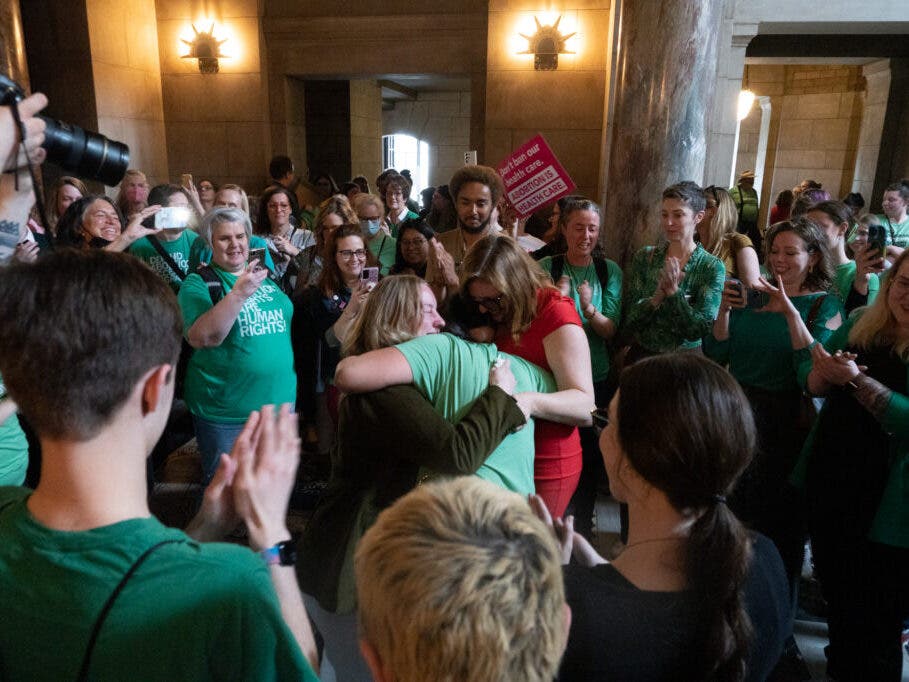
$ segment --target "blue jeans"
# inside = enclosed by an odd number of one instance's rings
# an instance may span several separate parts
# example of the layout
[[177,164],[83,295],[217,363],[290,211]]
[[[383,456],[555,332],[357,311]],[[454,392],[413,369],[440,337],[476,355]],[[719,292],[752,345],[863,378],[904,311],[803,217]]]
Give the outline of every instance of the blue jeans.
[[197,443],[200,452],[202,468],[202,486],[207,486],[217,469],[222,453],[229,454],[236,439],[243,430],[244,423],[232,423],[214,422],[193,414],[193,419]]

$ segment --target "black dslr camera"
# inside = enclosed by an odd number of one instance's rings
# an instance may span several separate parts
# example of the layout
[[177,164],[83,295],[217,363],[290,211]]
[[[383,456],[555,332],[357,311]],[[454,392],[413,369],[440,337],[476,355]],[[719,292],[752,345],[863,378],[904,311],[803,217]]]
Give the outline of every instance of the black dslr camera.
[[[77,126],[68,124],[45,116],[39,116],[46,122],[45,139],[43,146],[47,153],[47,159],[82,178],[99,181],[109,186],[113,186],[120,182],[128,168],[130,155],[128,146],[120,142],[114,141],[98,133],[88,132]],[[12,105],[24,99],[25,93],[19,85],[4,75],[0,74],[0,106]]]

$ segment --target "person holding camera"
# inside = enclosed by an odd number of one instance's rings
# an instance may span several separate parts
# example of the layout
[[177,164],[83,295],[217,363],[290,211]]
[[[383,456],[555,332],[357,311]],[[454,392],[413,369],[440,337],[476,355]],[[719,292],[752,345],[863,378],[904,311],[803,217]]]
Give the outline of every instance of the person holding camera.
[[[797,459],[808,428],[803,415],[806,408],[796,375],[796,357],[785,311],[771,298],[755,296],[774,290],[765,280],[760,280],[753,289],[744,288],[738,280],[727,280],[718,316],[705,340],[704,350],[708,357],[726,366],[742,387],[754,414],[758,436],[757,450],[753,461],[741,478],[730,500],[730,506],[746,525],[764,534],[776,543],[793,584],[800,572],[804,539],[802,516],[787,481]],[[833,262],[823,231],[809,219],[801,218],[774,224],[766,235],[767,263],[778,287],[790,293],[793,309],[819,339],[824,340],[842,323],[843,311],[839,297],[828,292],[833,282]]]
[[190,272],[189,265],[191,247],[199,235],[189,227],[198,223],[198,218],[190,207],[190,197],[184,188],[173,184],[165,184],[154,187],[149,194],[149,202],[153,205],[159,205],[164,208],[153,217],[149,216],[145,221],[147,227],[155,227],[158,231],[136,241],[129,249],[130,253],[146,263],[166,281],[175,293],[179,292],[182,282]]
[[216,470],[220,453],[229,452],[249,413],[266,404],[294,403],[296,399],[296,381],[290,337],[292,306],[286,295],[267,276],[268,272],[256,258],[249,260],[250,219],[241,209],[215,208],[206,215],[200,227],[200,235],[212,249],[211,264],[188,275],[181,286],[178,298],[184,317],[184,335],[194,350],[187,367],[185,385],[185,401],[194,421],[196,437],[202,460],[204,484],[210,481]]

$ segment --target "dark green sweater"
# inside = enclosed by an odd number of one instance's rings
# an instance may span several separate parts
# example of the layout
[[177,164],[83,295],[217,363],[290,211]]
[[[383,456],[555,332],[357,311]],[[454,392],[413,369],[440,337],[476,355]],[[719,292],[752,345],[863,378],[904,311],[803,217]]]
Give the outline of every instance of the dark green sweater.
[[334,613],[349,613],[357,608],[353,563],[356,544],[381,511],[416,486],[423,469],[445,475],[473,474],[506,435],[526,422],[513,398],[497,387],[489,386],[459,422],[453,425],[438,415],[431,404],[411,384],[391,387],[372,393],[349,395],[341,403],[339,411],[339,438],[332,452],[332,471],[328,486],[301,540],[297,573],[302,590],[317,599],[323,608]]

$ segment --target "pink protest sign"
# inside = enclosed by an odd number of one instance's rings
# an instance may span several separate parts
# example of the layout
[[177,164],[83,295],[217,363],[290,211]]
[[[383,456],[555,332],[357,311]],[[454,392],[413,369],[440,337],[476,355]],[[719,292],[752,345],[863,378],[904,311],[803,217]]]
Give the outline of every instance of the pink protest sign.
[[518,213],[520,217],[526,217],[540,207],[572,192],[575,185],[542,136],[538,134],[522,145],[507,158],[500,163],[497,169],[503,180],[507,197]]

